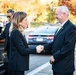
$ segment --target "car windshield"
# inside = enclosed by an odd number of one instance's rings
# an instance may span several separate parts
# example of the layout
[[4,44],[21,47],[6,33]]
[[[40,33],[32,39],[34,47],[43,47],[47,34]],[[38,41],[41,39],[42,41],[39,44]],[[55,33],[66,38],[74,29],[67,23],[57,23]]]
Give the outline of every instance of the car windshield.
[[44,28],[40,28],[34,31],[33,34],[54,34],[56,32],[57,28],[55,27],[42,27]]

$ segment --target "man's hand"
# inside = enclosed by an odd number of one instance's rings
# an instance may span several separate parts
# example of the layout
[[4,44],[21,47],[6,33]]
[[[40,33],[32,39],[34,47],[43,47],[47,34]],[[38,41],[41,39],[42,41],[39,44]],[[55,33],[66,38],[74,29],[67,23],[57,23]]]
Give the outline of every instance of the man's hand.
[[50,63],[51,64],[53,64],[55,60],[53,56],[51,56]]

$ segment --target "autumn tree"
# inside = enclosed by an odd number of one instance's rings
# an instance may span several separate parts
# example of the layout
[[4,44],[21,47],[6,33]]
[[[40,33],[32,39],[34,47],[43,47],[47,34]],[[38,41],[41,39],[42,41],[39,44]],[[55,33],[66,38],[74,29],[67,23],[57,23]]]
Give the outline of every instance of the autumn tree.
[[58,4],[60,5],[64,5],[68,6],[69,9],[72,14],[76,16],[76,0],[59,0]]
[[[0,4],[1,2],[0,6],[1,10],[0,12],[5,13],[6,13],[7,10],[11,8],[16,11],[23,11],[27,13],[28,15],[29,22],[44,22],[45,21],[50,23],[54,21],[55,17],[54,19],[54,7],[58,6],[57,5],[57,0],[51,1],[53,0],[31,0],[33,1],[29,0],[10,0],[12,1],[8,0],[7,1],[5,0],[0,0]],[[51,5],[52,9],[50,7]]]
[[76,21],[76,0],[59,0],[58,5],[65,5],[69,8],[70,12],[70,17],[69,17],[71,21],[75,24],[76,24],[75,19]]

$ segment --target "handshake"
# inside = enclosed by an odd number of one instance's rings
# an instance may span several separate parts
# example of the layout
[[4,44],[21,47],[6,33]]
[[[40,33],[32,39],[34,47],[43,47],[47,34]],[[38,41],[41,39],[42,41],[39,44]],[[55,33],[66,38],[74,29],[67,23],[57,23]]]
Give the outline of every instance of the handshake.
[[44,46],[40,45],[39,44],[36,48],[37,53],[41,53],[44,49]]
[[[36,48],[37,53],[42,53],[40,52],[44,51],[44,46],[42,45],[38,45]],[[53,64],[55,61],[54,57],[52,55],[50,59],[50,64]]]

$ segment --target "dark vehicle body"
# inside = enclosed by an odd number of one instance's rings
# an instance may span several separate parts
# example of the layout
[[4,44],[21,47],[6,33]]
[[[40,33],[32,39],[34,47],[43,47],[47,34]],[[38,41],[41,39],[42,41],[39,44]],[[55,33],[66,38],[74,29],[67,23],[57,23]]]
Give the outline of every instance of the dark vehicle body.
[[[5,61],[4,60],[5,56],[3,55],[5,55],[4,50],[4,45],[5,39],[1,39],[3,40],[0,40],[0,75],[3,75],[5,71],[5,67],[4,63]],[[2,31],[2,27],[0,27],[0,35]]]
[[32,32],[27,36],[27,40],[29,47],[36,46],[41,44],[41,45],[45,44],[50,43],[53,41],[55,32],[57,31],[58,27],[56,26],[45,26],[38,28]]

